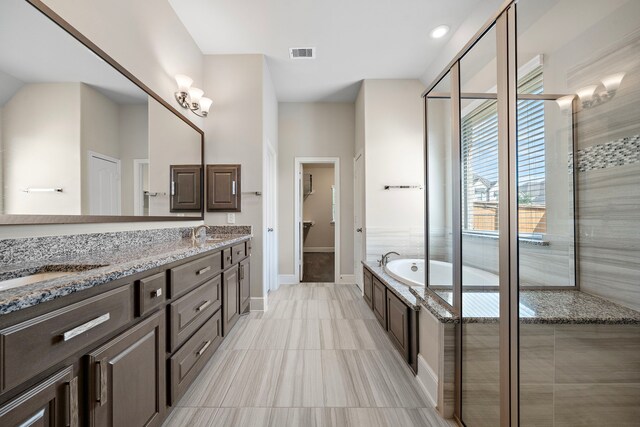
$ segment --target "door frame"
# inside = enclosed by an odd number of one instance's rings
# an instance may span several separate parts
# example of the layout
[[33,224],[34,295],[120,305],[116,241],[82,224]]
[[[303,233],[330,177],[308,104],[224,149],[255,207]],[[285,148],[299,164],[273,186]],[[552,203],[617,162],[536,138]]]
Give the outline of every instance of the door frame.
[[121,215],[122,211],[122,191],[121,187],[122,183],[122,179],[121,160],[110,156],[105,155],[95,151],[87,150],[87,166],[88,186],[89,190],[88,194],[89,200],[88,207],[89,205],[89,212],[91,212],[91,203],[92,195],[90,190],[92,186],[93,178],[91,164],[91,159],[94,158],[100,159],[115,163],[117,168],[118,179],[117,192],[118,193],[117,200],[117,213],[114,215]]
[[336,189],[335,195],[336,203],[335,209],[334,240],[335,259],[334,260],[334,283],[340,283],[340,261],[341,247],[340,243],[341,231],[341,196],[340,173],[340,157],[295,157],[294,181],[295,185],[294,194],[294,222],[293,226],[294,230],[294,272],[296,280],[300,282],[301,260],[300,253],[302,249],[301,241],[300,224],[303,220],[302,215],[302,205],[303,201],[300,195],[300,179],[302,171],[302,165],[308,163],[334,164],[334,185]]
[[[366,190],[365,171],[365,164],[364,149],[360,149],[355,155],[353,160],[354,190],[354,274],[356,284],[364,296],[364,281],[361,261],[366,259],[366,221],[365,217],[366,207],[365,205],[366,201],[365,194]],[[362,228],[362,232],[360,232],[360,260],[356,259],[355,255],[357,231],[358,226],[355,221],[356,215],[360,215],[360,228]],[[356,166],[356,161],[361,161],[361,179],[360,186],[356,185],[357,181]],[[360,199],[360,207],[359,212],[356,212],[356,198]]]
[[[274,291],[279,288],[278,271],[278,229],[277,200],[278,202],[277,181],[278,156],[269,139],[266,139],[266,154],[263,158],[263,204],[263,223],[265,234],[263,241],[263,252],[264,256],[263,265],[263,295],[266,297],[270,291]],[[272,247],[269,247],[268,231],[270,216],[272,220]],[[272,160],[271,168],[269,166],[270,157]]]
[[134,215],[139,216],[143,215],[143,201],[137,196],[143,191],[142,186],[142,181],[141,177],[142,167],[143,164],[149,165],[149,159],[133,159],[133,168],[134,186],[133,197]]

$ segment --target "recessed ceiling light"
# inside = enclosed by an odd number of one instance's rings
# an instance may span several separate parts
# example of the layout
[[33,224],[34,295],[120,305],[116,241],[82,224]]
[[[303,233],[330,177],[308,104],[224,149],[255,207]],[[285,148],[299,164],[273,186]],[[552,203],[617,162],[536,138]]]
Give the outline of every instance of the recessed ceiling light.
[[432,30],[430,34],[432,38],[437,39],[444,37],[448,32],[449,30],[449,26],[445,25],[441,25]]

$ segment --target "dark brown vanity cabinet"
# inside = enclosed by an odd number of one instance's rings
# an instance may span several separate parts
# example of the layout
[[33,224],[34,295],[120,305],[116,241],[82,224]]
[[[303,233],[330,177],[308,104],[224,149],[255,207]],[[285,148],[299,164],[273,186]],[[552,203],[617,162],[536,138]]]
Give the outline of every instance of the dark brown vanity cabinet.
[[165,370],[165,317],[163,312],[159,312],[114,338],[88,355],[89,395],[89,420],[91,426],[155,426],[161,424],[166,405]]
[[370,308],[373,308],[373,276],[367,269],[363,269],[363,297],[365,301]]
[[240,313],[239,270],[238,265],[234,265],[223,272],[222,278],[223,288],[223,311],[222,313],[223,319],[222,323],[223,327],[223,334],[225,337],[239,319]]
[[207,178],[206,176],[207,187],[206,191],[207,197],[207,211],[228,212],[241,212],[241,166],[236,164],[219,164],[217,165],[207,165],[206,168]]
[[67,367],[36,385],[4,405],[0,407],[0,426],[28,426],[75,427],[79,426],[78,408],[78,379],[74,375],[72,367]]
[[372,297],[374,314],[381,325],[386,331],[387,328],[386,298],[387,289],[385,285],[376,278],[374,276],[373,281],[373,293]]
[[249,308],[250,262],[245,241],[172,263],[165,268],[159,267],[111,282],[22,311],[0,316],[0,426],[158,426],[196,378],[239,318],[241,311]]
[[[417,373],[418,339],[418,310],[409,306],[393,292],[395,291],[384,283],[371,271],[365,267],[363,271],[364,281],[364,299],[371,307],[376,318],[386,332],[391,342],[396,348],[413,371]],[[371,304],[367,297],[367,292],[371,292]]]
[[239,287],[240,309],[240,313],[245,313],[249,311],[250,307],[250,258],[247,258],[240,262],[239,267]]
[[202,207],[202,199],[201,195],[202,183],[202,170],[201,165],[170,165],[170,212],[200,212]]

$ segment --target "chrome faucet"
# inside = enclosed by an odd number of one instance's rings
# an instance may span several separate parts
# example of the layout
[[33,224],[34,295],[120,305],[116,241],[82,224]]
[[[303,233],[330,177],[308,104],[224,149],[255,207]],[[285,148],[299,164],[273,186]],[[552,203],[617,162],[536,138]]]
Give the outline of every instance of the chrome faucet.
[[198,226],[193,228],[191,234],[191,238],[194,242],[197,240],[201,230],[209,230],[209,226],[205,225],[200,225]]
[[381,267],[385,266],[388,261],[388,257],[392,254],[394,254],[400,256],[400,254],[394,251],[391,251],[383,255],[382,256],[380,260],[378,262]]

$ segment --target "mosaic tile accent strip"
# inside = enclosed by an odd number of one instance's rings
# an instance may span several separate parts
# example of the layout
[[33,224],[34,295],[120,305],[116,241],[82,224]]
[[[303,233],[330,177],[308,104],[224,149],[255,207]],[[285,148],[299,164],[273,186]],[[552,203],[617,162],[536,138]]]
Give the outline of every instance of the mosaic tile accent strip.
[[[578,161],[577,167],[579,172],[587,172],[587,171],[627,165],[640,162],[640,134],[635,136],[627,137],[610,142],[587,147],[577,151]],[[570,169],[572,166],[572,156],[569,156],[569,161]]]

